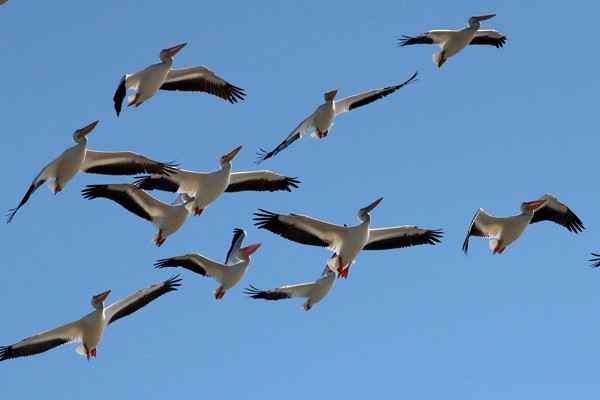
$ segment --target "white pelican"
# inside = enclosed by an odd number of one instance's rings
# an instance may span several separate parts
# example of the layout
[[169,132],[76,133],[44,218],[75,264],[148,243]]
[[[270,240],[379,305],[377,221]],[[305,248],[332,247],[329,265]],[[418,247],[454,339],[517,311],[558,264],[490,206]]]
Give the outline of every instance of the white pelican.
[[225,264],[214,261],[199,254],[190,254],[159,260],[155,263],[155,268],[176,267],[182,267],[200,275],[214,278],[220,285],[213,293],[217,300],[222,299],[226,292],[240,281],[246,273],[251,261],[251,256],[263,243],[258,243],[242,248],[242,243],[246,236],[246,232],[241,229],[235,229],[232,243],[227,255]]
[[324,94],[325,103],[321,105],[307,118],[298,125],[286,139],[282,142],[273,150],[269,152],[261,148],[256,163],[259,164],[263,161],[275,155],[306,134],[314,129],[314,131],[310,136],[321,139],[327,136],[336,115],[343,113],[368,104],[380,99],[417,80],[418,71],[411,78],[402,84],[374,90],[352,96],[336,101],[334,99],[337,93],[337,89]]
[[506,36],[494,30],[480,30],[480,21],[487,20],[497,15],[492,13],[491,15],[475,16],[468,19],[468,27],[460,30],[433,30],[422,34],[416,37],[403,36],[399,41],[399,47],[416,44],[432,44],[442,48],[442,52],[433,54],[433,61],[440,67],[444,64],[447,59],[457,54],[461,51],[468,45],[492,45],[498,48],[503,46],[506,40]]
[[243,146],[239,146],[231,152],[221,157],[219,170],[206,173],[183,170],[178,170],[169,177],[158,174],[140,177],[134,182],[138,187],[145,190],[152,190],[156,189],[173,192],[185,193],[195,199],[190,205],[191,211],[196,215],[200,215],[206,207],[212,203],[225,192],[254,191],[291,191],[291,187],[298,188],[298,179],[277,174],[270,171],[231,172],[231,161]]
[[162,202],[151,196],[133,184],[109,184],[107,185],[88,185],[82,192],[83,197],[87,199],[104,198],[114,201],[129,211],[140,217],[149,221],[159,230],[158,234],[152,238],[153,243],[158,247],[162,245],[167,237],[179,230],[188,218],[189,214],[186,206],[193,200],[183,193],[170,205]]
[[175,170],[175,165],[154,161],[132,152],[101,152],[87,149],[87,136],[100,121],[96,121],[83,128],[76,130],[73,135],[73,140],[76,145],[64,151],[60,156],[45,167],[34,179],[27,192],[17,207],[9,210],[7,217],[7,223],[11,222],[18,209],[24,205],[35,190],[49,180],[54,179],[48,187],[56,194],[61,191],[64,187],[79,171],[87,173],[114,175],[133,175],[142,173],[169,174]]
[[600,267],[600,254],[592,253],[591,253],[595,258],[589,260],[590,262],[594,262],[594,264],[592,264],[592,267]]
[[539,199],[522,203],[521,208],[522,214],[506,217],[495,217],[488,214],[481,208],[477,211],[472,221],[466,238],[462,248],[463,252],[467,255],[468,247],[469,237],[474,236],[489,238],[495,238],[488,243],[494,254],[502,254],[506,247],[516,241],[523,233],[529,224],[544,221],[551,221],[563,226],[572,232],[578,233],[585,229],[581,221],[571,210],[552,195],[547,193]]
[[137,107],[150,98],[159,90],[205,92],[222,98],[233,104],[245,96],[244,90],[240,88],[230,84],[218,76],[205,66],[201,66],[182,69],[171,69],[173,62],[173,56],[179,52],[188,43],[184,43],[161,51],[159,55],[161,62],[150,66],[145,69],[133,74],[125,74],[121,80],[113,98],[117,117],[120,113],[127,89],[137,90],[136,94],[129,97],[128,107],[133,105]]
[[0,347],[0,361],[39,354],[61,345],[76,342],[84,343],[75,349],[77,353],[86,356],[88,361],[97,354],[97,347],[101,340],[106,327],[116,321],[137,311],[166,293],[177,290],[181,280],[178,275],[163,282],[140,290],[128,296],[105,308],[103,303],[112,290],[108,290],[92,297],[92,305],[95,310],[78,320],[45,332],[37,334],[13,345]]
[[259,228],[266,229],[287,239],[303,244],[326,247],[335,252],[338,256],[330,260],[328,264],[332,270],[338,271],[339,276],[347,278],[349,268],[361,250],[379,250],[399,248],[425,244],[433,245],[438,242],[442,235],[442,230],[429,230],[411,226],[403,226],[375,229],[370,229],[371,218],[369,212],[375,208],[381,201],[383,197],[358,211],[358,218],[362,223],[351,227],[336,225],[311,218],[303,215],[289,214],[277,214],[261,209],[261,213],[255,213],[255,225]]
[[331,290],[335,282],[335,273],[327,264],[320,278],[314,282],[285,286],[266,291],[262,291],[251,285],[246,289],[245,294],[249,294],[252,299],[278,300],[301,297],[308,299],[302,306],[305,311],[309,311],[314,305],[324,299]]

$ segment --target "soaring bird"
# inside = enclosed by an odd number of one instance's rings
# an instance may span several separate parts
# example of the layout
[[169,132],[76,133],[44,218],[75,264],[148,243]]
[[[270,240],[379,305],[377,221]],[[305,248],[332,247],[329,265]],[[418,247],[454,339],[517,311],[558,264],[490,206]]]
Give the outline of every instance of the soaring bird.
[[213,293],[216,299],[222,299],[225,293],[239,282],[246,273],[251,261],[251,256],[263,243],[258,243],[245,247],[241,247],[247,233],[241,229],[235,229],[232,243],[227,255],[225,265],[196,253],[158,260],[155,264],[155,268],[176,267],[182,267],[200,275],[214,278],[220,285]]
[[497,14],[489,14],[491,15],[475,16],[468,19],[468,27],[460,30],[434,30],[427,32],[415,37],[403,36],[399,40],[399,47],[416,44],[432,44],[442,48],[441,52],[433,54],[433,61],[440,67],[445,63],[447,59],[457,54],[461,51],[468,45],[492,45],[498,48],[503,46],[506,41],[506,36],[494,30],[480,30],[480,22],[494,17]]
[[64,187],[79,171],[87,173],[114,175],[133,175],[143,173],[150,173],[164,175],[171,173],[176,169],[173,164],[163,163],[152,160],[132,152],[101,152],[87,149],[87,136],[100,121],[96,121],[78,130],[73,133],[73,140],[76,145],[64,151],[60,156],[45,167],[34,179],[27,192],[17,207],[9,210],[7,217],[7,223],[11,222],[17,211],[26,203],[33,192],[47,181],[54,179],[48,187],[56,194],[61,191]]
[[179,170],[168,177],[159,174],[139,177],[135,183],[139,188],[146,190],[163,190],[173,192],[185,193],[195,199],[189,206],[194,215],[200,215],[206,207],[212,203],[225,192],[254,191],[291,191],[291,187],[298,188],[298,179],[277,174],[270,171],[231,172],[231,161],[243,146],[239,146],[228,154],[222,156],[220,160],[220,169],[206,173],[183,170]]
[[551,194],[546,194],[539,199],[534,201],[523,202],[521,206],[521,214],[508,217],[495,217],[488,214],[481,208],[477,211],[472,221],[468,232],[462,247],[463,252],[467,255],[468,249],[468,244],[470,236],[476,236],[495,239],[489,241],[490,247],[494,253],[502,254],[506,247],[516,241],[530,224],[542,221],[551,221],[563,226],[572,232],[578,233],[585,229],[580,219],[566,206]]
[[167,237],[179,230],[188,218],[189,213],[186,207],[192,200],[189,196],[182,194],[170,205],[162,202],[151,196],[133,184],[110,184],[106,185],[88,185],[82,192],[83,197],[87,199],[104,198],[114,201],[129,211],[140,217],[149,221],[159,230],[158,234],[152,238],[153,243],[158,247],[162,245]]
[[278,300],[301,297],[308,299],[302,306],[305,311],[309,311],[314,305],[324,299],[331,290],[335,282],[335,272],[327,265],[322,273],[320,278],[313,282],[280,287],[270,290],[262,291],[251,285],[246,289],[245,294],[249,294],[252,299]]
[[145,69],[133,74],[125,74],[121,80],[113,98],[117,117],[120,113],[125,95],[128,89],[137,90],[136,94],[128,97],[128,105],[137,107],[150,98],[159,90],[205,92],[219,97],[228,101],[233,104],[245,96],[244,90],[227,82],[218,76],[205,66],[201,66],[182,69],[171,69],[173,62],[173,56],[179,52],[188,43],[184,43],[161,51],[159,55],[161,62],[150,66]]
[[164,282],[142,289],[128,296],[105,308],[103,303],[112,290],[108,290],[92,297],[91,304],[95,310],[78,320],[45,332],[37,334],[10,346],[0,347],[0,361],[39,354],[61,345],[76,342],[84,343],[75,349],[77,353],[86,356],[88,361],[97,354],[97,347],[101,340],[106,327],[116,321],[137,311],[166,293],[177,290],[181,280],[178,275]]
[[383,197],[358,211],[358,218],[362,223],[351,227],[337,225],[314,219],[308,216],[293,214],[277,214],[261,209],[261,213],[255,213],[255,225],[262,229],[266,229],[287,239],[303,244],[326,247],[338,254],[328,262],[330,268],[338,272],[340,276],[347,278],[349,268],[361,250],[381,250],[399,248],[425,244],[433,245],[438,242],[442,235],[442,231],[424,229],[413,226],[402,226],[374,229],[370,229],[371,217],[369,213],[382,201]]
[[374,90],[352,96],[336,101],[334,99],[337,93],[337,89],[324,94],[325,103],[321,105],[307,118],[298,125],[286,139],[282,142],[273,150],[269,152],[261,148],[256,163],[259,164],[263,161],[275,155],[303,136],[308,132],[314,131],[310,136],[321,139],[327,136],[336,116],[337,115],[371,103],[393,93],[404,86],[417,80],[418,71],[411,78],[402,84]]

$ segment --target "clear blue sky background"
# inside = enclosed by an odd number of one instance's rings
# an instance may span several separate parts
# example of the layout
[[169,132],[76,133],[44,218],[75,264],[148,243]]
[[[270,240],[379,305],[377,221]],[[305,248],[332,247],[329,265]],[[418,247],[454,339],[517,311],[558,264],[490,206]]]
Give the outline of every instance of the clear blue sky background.
[[[108,327],[95,359],[88,363],[69,344],[40,355],[0,363],[2,398],[295,398],[520,399],[599,398],[600,271],[589,269],[589,252],[600,252],[598,165],[598,6],[597,2],[511,1],[491,4],[474,1],[368,2],[158,2],[11,2],[0,7],[0,96],[2,107],[0,167],[4,172],[1,210],[15,207],[40,169],[71,145],[72,131],[100,118],[100,123],[89,137],[91,150],[131,150],[162,161],[175,161],[188,170],[216,170],[220,156],[244,144],[233,164],[234,171],[253,170],[257,148],[273,148],[322,101],[323,93],[337,88],[339,98],[405,81],[418,69],[419,81],[378,102],[339,117],[328,138],[319,141],[306,137],[260,166],[302,180],[301,188],[291,193],[241,193],[225,195],[157,248],[150,242],[156,228],[108,200],[83,200],[79,191],[89,183],[131,182],[131,178],[78,174],[57,197],[41,187],[8,225],[1,224],[0,344],[7,345],[88,314],[92,295],[111,288],[108,304],[180,271],[184,285],[141,311]],[[385,199],[372,214],[374,228],[409,224],[446,232],[440,245],[360,254],[347,280],[339,280],[326,300],[304,313],[299,299],[275,302],[248,299],[241,291],[249,284],[265,289],[317,279],[330,255],[325,249],[299,245],[253,227],[252,214],[258,207],[281,213],[300,213],[339,224],[355,224],[357,210],[383,195]],[[111,100],[121,76],[156,62],[159,50],[184,42],[190,43],[175,58],[176,69],[203,64],[248,93],[247,100],[233,106],[211,95],[162,92],[137,109],[126,108],[117,119]],[[578,236],[553,223],[535,224],[501,256],[492,256],[486,240],[473,237],[468,258],[460,252],[470,221],[479,206],[494,215],[516,215],[522,201],[536,199],[549,191],[580,216],[587,229]],[[156,259],[196,252],[222,262],[236,226],[248,231],[247,244],[263,242],[242,282],[217,302],[211,294],[217,283],[184,270],[155,270]],[[432,46],[397,47],[397,38],[436,29],[460,29],[471,15],[498,13],[483,25],[509,35],[505,48],[468,48],[439,69],[431,62]],[[171,194],[159,193],[160,199],[171,201]]]

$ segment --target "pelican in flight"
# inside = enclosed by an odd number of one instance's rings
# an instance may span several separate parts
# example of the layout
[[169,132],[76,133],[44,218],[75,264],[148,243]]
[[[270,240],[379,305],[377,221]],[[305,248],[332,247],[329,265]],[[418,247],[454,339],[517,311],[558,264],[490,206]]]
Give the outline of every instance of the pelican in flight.
[[334,121],[335,116],[368,104],[380,99],[417,80],[418,71],[411,78],[402,84],[374,90],[359,94],[335,101],[337,90],[330,91],[324,94],[325,103],[321,105],[307,118],[298,125],[286,139],[282,142],[273,150],[268,152],[261,148],[256,163],[259,164],[263,161],[275,155],[303,136],[308,132],[314,131],[310,136],[321,139],[327,136]]
[[521,214],[508,217],[497,217],[489,215],[481,207],[477,212],[472,221],[466,238],[462,248],[463,252],[467,255],[469,239],[472,235],[487,238],[495,238],[489,241],[489,245],[494,254],[502,254],[506,247],[516,241],[530,224],[542,221],[551,221],[564,226],[568,230],[577,234],[585,229],[580,219],[566,206],[551,194],[546,194],[539,199],[534,201],[523,202],[521,206]]
[[152,160],[132,152],[101,152],[87,149],[88,140],[87,136],[100,121],[96,121],[74,132],[73,139],[76,145],[64,151],[60,156],[45,167],[34,179],[25,195],[18,206],[8,211],[7,218],[7,223],[11,222],[17,212],[28,200],[32,193],[49,180],[54,179],[48,187],[56,194],[60,192],[69,181],[79,172],[112,175],[133,175],[142,173],[165,174],[173,173],[176,168],[173,164],[163,163]]
[[400,248],[425,244],[435,245],[442,236],[442,230],[431,230],[419,228],[415,226],[402,226],[374,229],[370,229],[371,217],[369,213],[382,201],[383,197],[358,211],[358,218],[362,223],[351,227],[337,225],[314,219],[308,216],[293,214],[276,214],[259,208],[260,213],[255,213],[255,225],[259,228],[268,230],[289,240],[308,245],[327,247],[338,255],[327,263],[331,269],[338,272],[339,276],[347,278],[349,268],[361,250],[380,250]]
[[170,205],[162,202],[151,196],[133,184],[110,184],[106,185],[88,185],[82,192],[82,196],[87,199],[104,198],[114,201],[129,211],[140,217],[149,221],[159,230],[158,234],[152,238],[153,243],[158,247],[162,245],[167,237],[179,230],[188,218],[189,214],[186,206],[193,200],[183,193]]
[[196,253],[158,260],[155,264],[155,268],[176,267],[182,267],[200,275],[214,278],[220,285],[213,293],[217,300],[222,299],[226,292],[234,286],[243,278],[246,273],[251,261],[251,256],[263,243],[259,243],[241,248],[242,244],[246,236],[246,232],[241,229],[235,229],[232,243],[227,255],[225,265]]
[[205,66],[201,66],[182,69],[171,69],[173,62],[173,56],[179,52],[188,43],[183,43],[161,51],[159,55],[161,62],[150,66],[145,69],[133,74],[125,74],[121,80],[113,98],[117,117],[120,113],[127,89],[138,90],[135,94],[128,97],[128,105],[137,107],[157,93],[157,90],[205,92],[219,97],[233,104],[244,99],[245,94],[243,89],[230,84],[218,76]]
[[324,299],[331,290],[335,282],[335,272],[327,265],[322,273],[320,278],[313,282],[280,287],[270,290],[262,291],[251,285],[246,289],[245,294],[249,294],[251,298],[255,299],[276,300],[295,298],[305,298],[308,300],[302,306],[305,311],[309,311],[314,305]]
[[494,17],[497,14],[489,14],[491,15],[475,16],[468,19],[468,27],[460,30],[434,30],[427,32],[415,37],[403,36],[399,40],[399,47],[416,44],[432,44],[442,48],[441,52],[433,54],[433,61],[440,67],[445,63],[447,59],[457,54],[461,51],[468,45],[491,45],[497,48],[502,47],[506,41],[506,36],[494,30],[480,30],[480,22]]
[[291,187],[298,188],[298,179],[277,174],[270,171],[231,172],[232,160],[243,147],[239,146],[229,153],[222,156],[220,160],[220,169],[207,173],[179,170],[167,177],[159,174],[139,177],[135,182],[138,187],[145,190],[152,190],[156,189],[166,191],[184,193],[194,198],[189,208],[196,216],[201,214],[205,209],[225,192],[254,191],[291,191]]
[[45,332],[37,334],[10,346],[0,346],[0,361],[43,353],[53,348],[67,343],[82,342],[83,344],[75,349],[77,353],[86,356],[88,361],[97,355],[97,347],[102,338],[105,328],[114,322],[139,310],[166,293],[177,290],[181,280],[178,275],[164,282],[142,289],[126,297],[107,307],[103,303],[112,290],[106,291],[92,297],[91,304],[95,310],[78,320]]

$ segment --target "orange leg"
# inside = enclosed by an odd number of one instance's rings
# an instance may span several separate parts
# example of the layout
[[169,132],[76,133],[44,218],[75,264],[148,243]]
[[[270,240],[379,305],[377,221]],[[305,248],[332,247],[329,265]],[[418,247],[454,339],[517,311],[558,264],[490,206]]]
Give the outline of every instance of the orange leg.
[[438,63],[438,68],[440,68],[446,61],[447,60],[445,56],[445,52],[442,51],[441,53],[441,57],[439,62]]
[[306,304],[304,307],[305,311],[307,311],[311,310],[312,306],[311,304]]
[[203,210],[203,209],[198,208],[197,206],[194,210],[194,216],[200,216],[202,214]]
[[219,300],[222,299],[225,293],[225,292],[222,287],[220,287],[215,294],[215,299]]
[[165,242],[166,238],[162,237],[162,230],[160,230],[158,236],[156,240],[156,245],[157,247],[161,247],[161,245]]
[[135,105],[137,107],[142,103],[137,103],[139,97],[139,93],[136,93],[132,101],[130,103],[129,101],[128,107]]
[[323,132],[322,132],[318,129],[316,129],[318,137],[321,139],[322,138],[327,137],[328,133],[328,130],[327,130]]
[[86,344],[83,344],[85,351],[87,359],[87,361],[90,361],[90,352]]
[[91,356],[96,357],[97,354],[96,349],[95,347],[93,350],[92,348],[91,355]]

